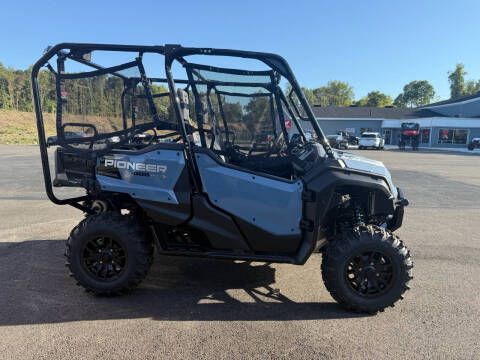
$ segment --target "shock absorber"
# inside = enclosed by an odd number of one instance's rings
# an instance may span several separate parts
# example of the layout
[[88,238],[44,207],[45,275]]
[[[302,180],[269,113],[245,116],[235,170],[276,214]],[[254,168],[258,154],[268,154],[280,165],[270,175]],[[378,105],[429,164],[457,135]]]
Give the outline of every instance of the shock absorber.
[[359,204],[355,202],[352,207],[353,207],[353,213],[352,224],[354,228],[360,227],[361,226],[365,224],[365,218],[363,210]]

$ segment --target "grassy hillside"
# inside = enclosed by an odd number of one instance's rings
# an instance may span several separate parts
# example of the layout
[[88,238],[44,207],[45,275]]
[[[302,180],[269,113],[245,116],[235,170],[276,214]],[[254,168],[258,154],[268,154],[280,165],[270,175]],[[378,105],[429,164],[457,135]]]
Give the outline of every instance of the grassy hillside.
[[[11,110],[0,110],[0,144],[38,144],[38,138],[35,114],[32,112],[23,112]],[[93,115],[89,115],[87,120],[81,115],[67,115],[63,118],[65,122],[83,122],[95,124],[99,132],[104,133],[120,130],[122,125],[122,120],[120,117],[108,116],[102,117]],[[44,113],[44,124],[47,137],[56,135],[55,126],[55,114],[51,113]],[[156,132],[160,134],[171,132],[168,130]]]
[[[0,110],[0,144],[38,144],[38,140],[35,115],[33,112],[23,112],[8,110]],[[47,136],[55,134],[55,125],[54,114],[44,114],[45,127]]]

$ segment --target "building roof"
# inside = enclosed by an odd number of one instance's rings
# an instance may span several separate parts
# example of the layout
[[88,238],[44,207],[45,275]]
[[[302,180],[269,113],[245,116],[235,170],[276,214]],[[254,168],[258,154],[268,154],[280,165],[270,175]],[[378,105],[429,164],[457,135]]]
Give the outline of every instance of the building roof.
[[340,118],[382,119],[400,119],[426,117],[437,116],[439,115],[428,109],[415,108],[373,107],[356,107],[358,106],[343,107],[331,106],[325,107],[313,106],[313,112],[317,118],[327,118],[336,119]]
[[361,107],[357,106],[343,107],[332,106],[324,107],[314,106],[313,110],[316,117],[326,119],[404,119],[438,117],[447,117],[480,118],[480,92],[473,95],[465,96],[459,98],[442,101],[416,108],[374,107]]
[[429,104],[421,107],[422,108],[427,108],[429,107],[443,105],[460,103],[466,101],[474,99],[480,98],[480,92],[477,92],[476,94],[463,96],[452,99],[445,100]]
[[432,111],[442,116],[453,117],[465,117],[476,118],[480,117],[480,93],[475,93],[477,94],[457,98],[439,102],[427,105],[421,108]]

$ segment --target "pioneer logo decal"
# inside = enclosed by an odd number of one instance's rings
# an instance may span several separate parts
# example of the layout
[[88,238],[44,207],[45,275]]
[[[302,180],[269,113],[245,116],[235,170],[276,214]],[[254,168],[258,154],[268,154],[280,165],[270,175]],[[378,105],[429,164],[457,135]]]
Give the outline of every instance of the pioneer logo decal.
[[118,169],[123,169],[142,172],[155,173],[160,173],[165,174],[167,170],[167,166],[165,165],[153,164],[149,164],[137,162],[133,162],[121,160],[111,159],[104,159],[104,167],[114,167]]

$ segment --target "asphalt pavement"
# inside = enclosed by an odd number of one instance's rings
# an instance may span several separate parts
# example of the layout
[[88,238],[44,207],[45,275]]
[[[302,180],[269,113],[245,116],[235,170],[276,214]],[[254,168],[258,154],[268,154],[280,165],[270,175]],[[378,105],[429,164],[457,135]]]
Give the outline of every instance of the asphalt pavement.
[[396,184],[404,189],[411,204],[407,209],[404,225],[398,232],[412,252],[415,264],[412,288],[395,307],[375,316],[360,315],[345,311],[333,301],[322,283],[320,271],[321,255],[315,254],[304,266],[218,261],[173,257],[157,257],[146,281],[131,295],[115,298],[98,298],[85,293],[69,276],[64,264],[64,243],[70,229],[84,217],[77,209],[51,204],[45,196],[38,148],[34,146],[0,146],[0,359],[51,359],[58,358],[81,359],[113,358],[118,359],[210,359],[215,358],[232,359],[275,358],[327,359],[350,358],[480,359],[480,231],[480,157],[456,154],[386,151],[353,151],[383,161],[391,171]]

